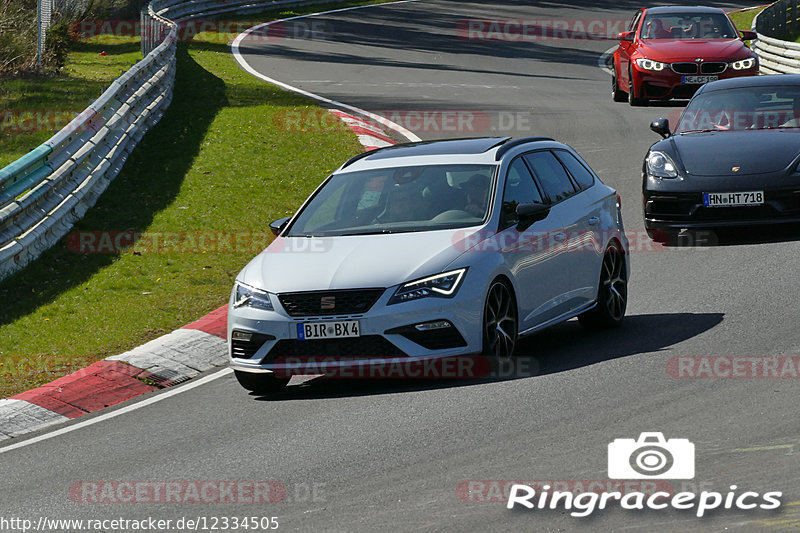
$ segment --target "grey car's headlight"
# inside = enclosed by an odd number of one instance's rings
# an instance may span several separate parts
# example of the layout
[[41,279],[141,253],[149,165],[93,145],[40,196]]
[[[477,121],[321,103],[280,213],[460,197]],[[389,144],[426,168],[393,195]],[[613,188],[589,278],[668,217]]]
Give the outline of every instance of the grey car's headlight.
[[245,285],[237,281],[234,287],[233,307],[237,308],[245,306],[262,310],[273,311],[274,309],[268,293]]
[[440,297],[449,298],[455,295],[463,279],[467,268],[462,268],[408,282],[400,286],[390,300],[387,305],[410,301],[428,297]]
[[635,59],[636,65],[645,70],[654,71],[660,71],[664,70],[668,64],[644,58]]
[[674,178],[678,176],[677,167],[672,159],[665,153],[658,151],[651,151],[647,157],[646,163],[648,175],[663,178]]
[[744,70],[752,68],[756,63],[756,58],[749,58],[733,62],[729,65],[735,70]]

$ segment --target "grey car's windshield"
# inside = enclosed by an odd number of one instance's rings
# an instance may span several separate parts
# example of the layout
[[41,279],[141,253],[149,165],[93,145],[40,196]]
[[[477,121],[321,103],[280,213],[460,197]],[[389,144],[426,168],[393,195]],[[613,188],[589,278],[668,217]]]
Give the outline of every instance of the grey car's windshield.
[[335,174],[301,211],[289,229],[288,236],[336,236],[410,232],[473,226],[481,223],[487,216],[495,178],[496,165],[452,164],[402,167]]
[[738,38],[738,33],[724,14],[720,13],[670,13],[668,14],[649,14],[645,17],[641,31],[641,39],[729,39]]
[[800,128],[800,87],[784,86],[758,86],[703,92],[694,97],[687,106],[682,114],[679,122],[675,129],[675,133],[686,133],[708,131],[734,131],[785,128]]

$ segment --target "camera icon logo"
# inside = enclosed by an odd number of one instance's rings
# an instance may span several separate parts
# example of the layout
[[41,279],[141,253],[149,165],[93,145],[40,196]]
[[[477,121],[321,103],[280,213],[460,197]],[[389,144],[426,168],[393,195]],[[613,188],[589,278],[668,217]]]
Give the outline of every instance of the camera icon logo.
[[661,432],[642,432],[638,439],[616,439],[608,445],[608,474],[610,479],[693,479],[695,474],[695,445],[687,439],[671,439],[667,441]]

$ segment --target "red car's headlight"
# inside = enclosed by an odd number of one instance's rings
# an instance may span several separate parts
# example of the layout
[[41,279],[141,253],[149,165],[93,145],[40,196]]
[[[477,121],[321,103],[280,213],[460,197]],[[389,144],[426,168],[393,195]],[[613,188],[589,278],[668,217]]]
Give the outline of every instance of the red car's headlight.
[[644,58],[635,59],[636,65],[645,70],[656,71],[661,71],[665,69],[668,65],[668,64]]

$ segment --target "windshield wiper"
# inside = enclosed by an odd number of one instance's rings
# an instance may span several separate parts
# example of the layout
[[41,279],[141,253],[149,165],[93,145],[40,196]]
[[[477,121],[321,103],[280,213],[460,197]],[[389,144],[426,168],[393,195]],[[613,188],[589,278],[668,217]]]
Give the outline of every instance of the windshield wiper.
[[711,129],[699,129],[695,130],[690,130],[678,132],[678,134],[692,133],[709,132],[725,131],[729,131],[731,130]]

